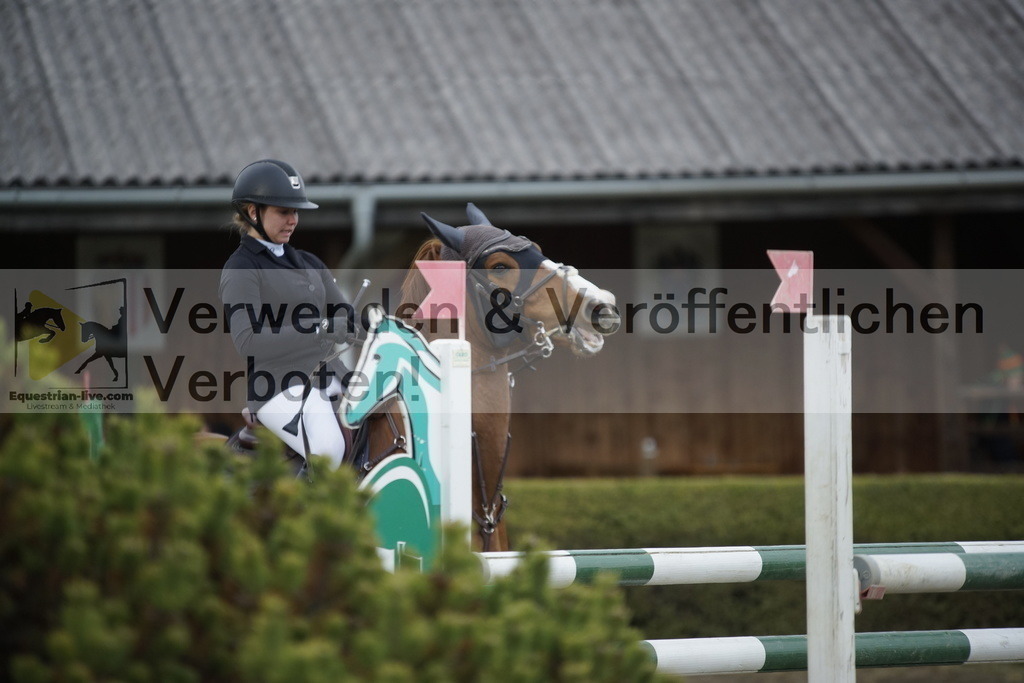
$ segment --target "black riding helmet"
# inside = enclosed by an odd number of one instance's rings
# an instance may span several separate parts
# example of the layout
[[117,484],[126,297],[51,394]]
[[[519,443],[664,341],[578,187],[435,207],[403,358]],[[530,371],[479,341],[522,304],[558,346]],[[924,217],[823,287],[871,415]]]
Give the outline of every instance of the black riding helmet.
[[254,222],[242,206],[248,203],[273,206],[298,209],[317,209],[318,205],[309,201],[305,193],[305,185],[298,171],[288,163],[272,159],[265,159],[248,164],[238,175],[233,188],[232,204],[244,221],[255,228],[263,238],[269,240],[262,226],[259,210]]

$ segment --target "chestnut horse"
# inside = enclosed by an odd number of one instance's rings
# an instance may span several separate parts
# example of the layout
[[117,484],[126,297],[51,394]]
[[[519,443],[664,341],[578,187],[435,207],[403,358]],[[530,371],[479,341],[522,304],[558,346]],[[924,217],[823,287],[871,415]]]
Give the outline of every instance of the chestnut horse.
[[[483,550],[507,550],[508,540],[503,517],[507,503],[501,487],[509,453],[512,372],[538,359],[548,357],[556,346],[568,347],[578,356],[591,356],[603,349],[604,337],[618,329],[619,319],[614,296],[582,278],[575,268],[550,261],[532,241],[495,227],[472,203],[466,208],[470,225],[456,228],[422,215],[434,237],[420,246],[413,261],[465,261],[467,265],[467,305],[465,337],[471,346],[474,369],[472,385],[473,475],[472,510],[480,538],[477,547]],[[368,468],[388,454],[401,450],[406,442],[392,408],[384,413],[389,419],[373,419],[369,424]],[[420,304],[429,288],[415,265],[408,272],[401,288],[402,303]],[[421,329],[428,340],[440,336],[437,330]]]

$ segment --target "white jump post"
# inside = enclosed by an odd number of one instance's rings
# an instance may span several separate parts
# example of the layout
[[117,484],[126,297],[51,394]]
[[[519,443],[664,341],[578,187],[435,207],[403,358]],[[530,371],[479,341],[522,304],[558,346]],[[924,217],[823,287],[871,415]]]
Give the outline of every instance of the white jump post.
[[465,527],[467,546],[471,541],[472,512],[471,507],[472,473],[472,403],[471,349],[468,342],[461,339],[442,339],[431,342],[431,347],[440,358],[441,378],[440,418],[441,422],[439,450],[441,457],[435,459],[440,466],[441,492],[441,518],[445,524],[457,523]]
[[429,319],[455,319],[458,332],[457,339],[438,339],[431,342],[431,347],[440,359],[441,381],[441,421],[439,450],[433,457],[439,467],[441,491],[441,521],[445,524],[459,524],[465,526],[465,540],[468,546],[471,541],[472,511],[472,388],[471,347],[466,338],[466,266],[465,262],[427,261],[416,261],[415,265],[431,289],[420,304],[419,316]]
[[854,619],[857,585],[853,562],[852,525],[852,432],[851,325],[848,316],[808,316],[805,320],[804,345],[804,412],[806,574],[808,680],[812,683],[843,683],[855,681],[855,648]]

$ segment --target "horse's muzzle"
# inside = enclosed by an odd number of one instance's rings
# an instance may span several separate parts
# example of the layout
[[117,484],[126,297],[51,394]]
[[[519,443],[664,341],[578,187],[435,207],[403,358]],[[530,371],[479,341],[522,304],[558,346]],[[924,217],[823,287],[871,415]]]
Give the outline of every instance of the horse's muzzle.
[[621,326],[621,317],[618,309],[615,304],[615,297],[608,292],[601,290],[602,297],[589,301],[584,312],[584,319],[593,331],[603,336],[608,336],[618,331]]
[[598,290],[597,296],[589,297],[579,317],[568,333],[571,348],[576,355],[583,356],[590,356],[596,354],[604,347],[604,337],[615,333],[621,327],[621,318],[615,303],[615,296],[604,290]]

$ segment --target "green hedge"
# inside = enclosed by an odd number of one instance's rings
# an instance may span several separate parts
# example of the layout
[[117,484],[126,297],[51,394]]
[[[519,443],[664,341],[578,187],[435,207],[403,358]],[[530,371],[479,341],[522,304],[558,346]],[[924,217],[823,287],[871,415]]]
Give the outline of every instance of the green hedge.
[[653,666],[630,627],[620,592],[611,583],[562,593],[546,587],[544,561],[528,563],[520,573],[485,588],[479,566],[460,536],[448,539],[443,572],[388,574],[381,569],[366,507],[349,471],[317,471],[312,484],[289,477],[270,444],[257,460],[234,460],[223,448],[193,444],[199,423],[153,415],[107,420],[105,445],[97,462],[90,458],[88,441],[76,415],[17,417],[0,448],[0,680],[85,682],[89,681],[342,683],[346,681],[606,681],[651,680]]
[[[537,537],[545,547],[564,549],[802,544],[804,539],[803,482],[800,477],[695,477],[609,480],[511,480],[507,486],[511,504],[508,517],[513,544]],[[854,486],[854,542],[891,542],[1024,540],[1024,476],[915,475],[855,477]],[[663,638],[793,634],[805,632],[805,599],[803,582],[763,582],[748,584],[625,588],[636,627],[648,638]],[[915,595],[891,595],[878,602],[868,602],[856,621],[858,631],[870,631],[1024,626],[1024,591]]]

